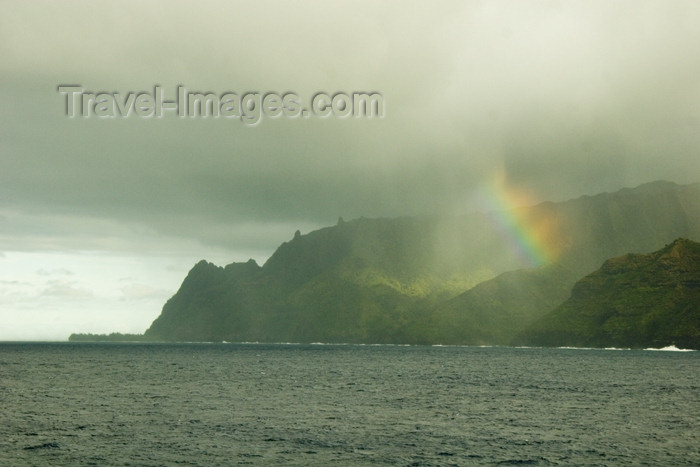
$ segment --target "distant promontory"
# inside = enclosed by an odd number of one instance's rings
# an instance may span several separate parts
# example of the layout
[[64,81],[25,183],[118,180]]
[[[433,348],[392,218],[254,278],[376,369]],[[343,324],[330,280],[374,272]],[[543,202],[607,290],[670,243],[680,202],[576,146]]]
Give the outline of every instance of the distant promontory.
[[686,239],[677,240],[652,254],[629,254],[606,261],[601,268],[578,281],[575,285],[569,299],[533,324],[516,339],[527,345],[593,347],[640,348],[658,348],[672,345],[681,348],[700,349],[700,244]]

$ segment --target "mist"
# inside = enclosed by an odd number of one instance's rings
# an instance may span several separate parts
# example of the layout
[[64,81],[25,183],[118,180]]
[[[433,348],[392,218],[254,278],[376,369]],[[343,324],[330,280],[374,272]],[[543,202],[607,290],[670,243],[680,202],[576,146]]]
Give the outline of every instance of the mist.
[[[482,212],[484,197],[496,184],[524,204],[563,200],[662,179],[680,183],[696,182],[700,167],[700,88],[700,4],[690,1],[530,2],[526,5],[503,1],[375,2],[78,2],[2,2],[0,28],[0,163],[0,294],[4,339],[35,339],[27,330],[43,319],[54,324],[40,337],[62,339],[72,332],[142,332],[194,263],[203,258],[221,264],[255,258],[260,264],[298,229],[305,233],[343,218]],[[97,93],[135,93],[161,86],[168,97],[181,85],[202,93],[295,92],[306,105],[316,93],[378,92],[384,99],[383,118],[262,117],[255,125],[224,118],[179,118],[173,111],[158,118],[67,117],[60,85],[77,85]],[[53,285],[37,270],[74,270],[69,287],[84,293],[53,297],[48,309],[43,295]],[[158,292],[129,302],[129,314],[119,307],[120,277]],[[114,275],[117,279],[101,286],[100,278]],[[28,271],[18,278],[18,261]]]

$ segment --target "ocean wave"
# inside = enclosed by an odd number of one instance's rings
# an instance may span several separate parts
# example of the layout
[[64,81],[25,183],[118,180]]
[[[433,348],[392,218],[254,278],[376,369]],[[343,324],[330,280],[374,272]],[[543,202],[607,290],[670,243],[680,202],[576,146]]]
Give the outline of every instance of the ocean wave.
[[683,352],[692,352],[696,350],[692,349],[683,349],[679,348],[674,345],[671,345],[660,348],[646,348],[643,350],[654,351],[664,351]]

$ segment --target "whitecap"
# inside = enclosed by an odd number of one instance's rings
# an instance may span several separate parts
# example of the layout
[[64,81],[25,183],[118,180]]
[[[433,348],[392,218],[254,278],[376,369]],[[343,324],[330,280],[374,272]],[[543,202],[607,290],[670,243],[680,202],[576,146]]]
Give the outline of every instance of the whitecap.
[[674,345],[671,345],[660,348],[647,348],[643,350],[656,351],[666,351],[685,352],[691,352],[695,350],[691,349],[683,349],[679,348]]

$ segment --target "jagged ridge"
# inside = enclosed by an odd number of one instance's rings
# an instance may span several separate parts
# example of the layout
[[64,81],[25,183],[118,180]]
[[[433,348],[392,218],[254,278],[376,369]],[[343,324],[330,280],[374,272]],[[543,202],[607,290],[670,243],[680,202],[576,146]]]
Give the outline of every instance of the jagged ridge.
[[253,262],[232,264],[223,268],[201,261],[190,271],[177,294],[170,299],[145,335],[151,339],[185,341],[258,341],[479,344],[507,344],[526,327],[566,299],[574,281],[598,267],[605,259],[632,251],[649,252],[681,236],[700,240],[700,184],[681,186],[663,181],[617,192],[584,197],[561,203],[545,203],[518,211],[519,216],[531,222],[547,222],[549,246],[558,251],[557,260],[535,269],[523,269],[519,258],[511,254],[507,241],[497,231],[488,215],[477,214],[455,218],[435,218],[357,219],[303,235],[299,233],[280,247],[261,268]]

